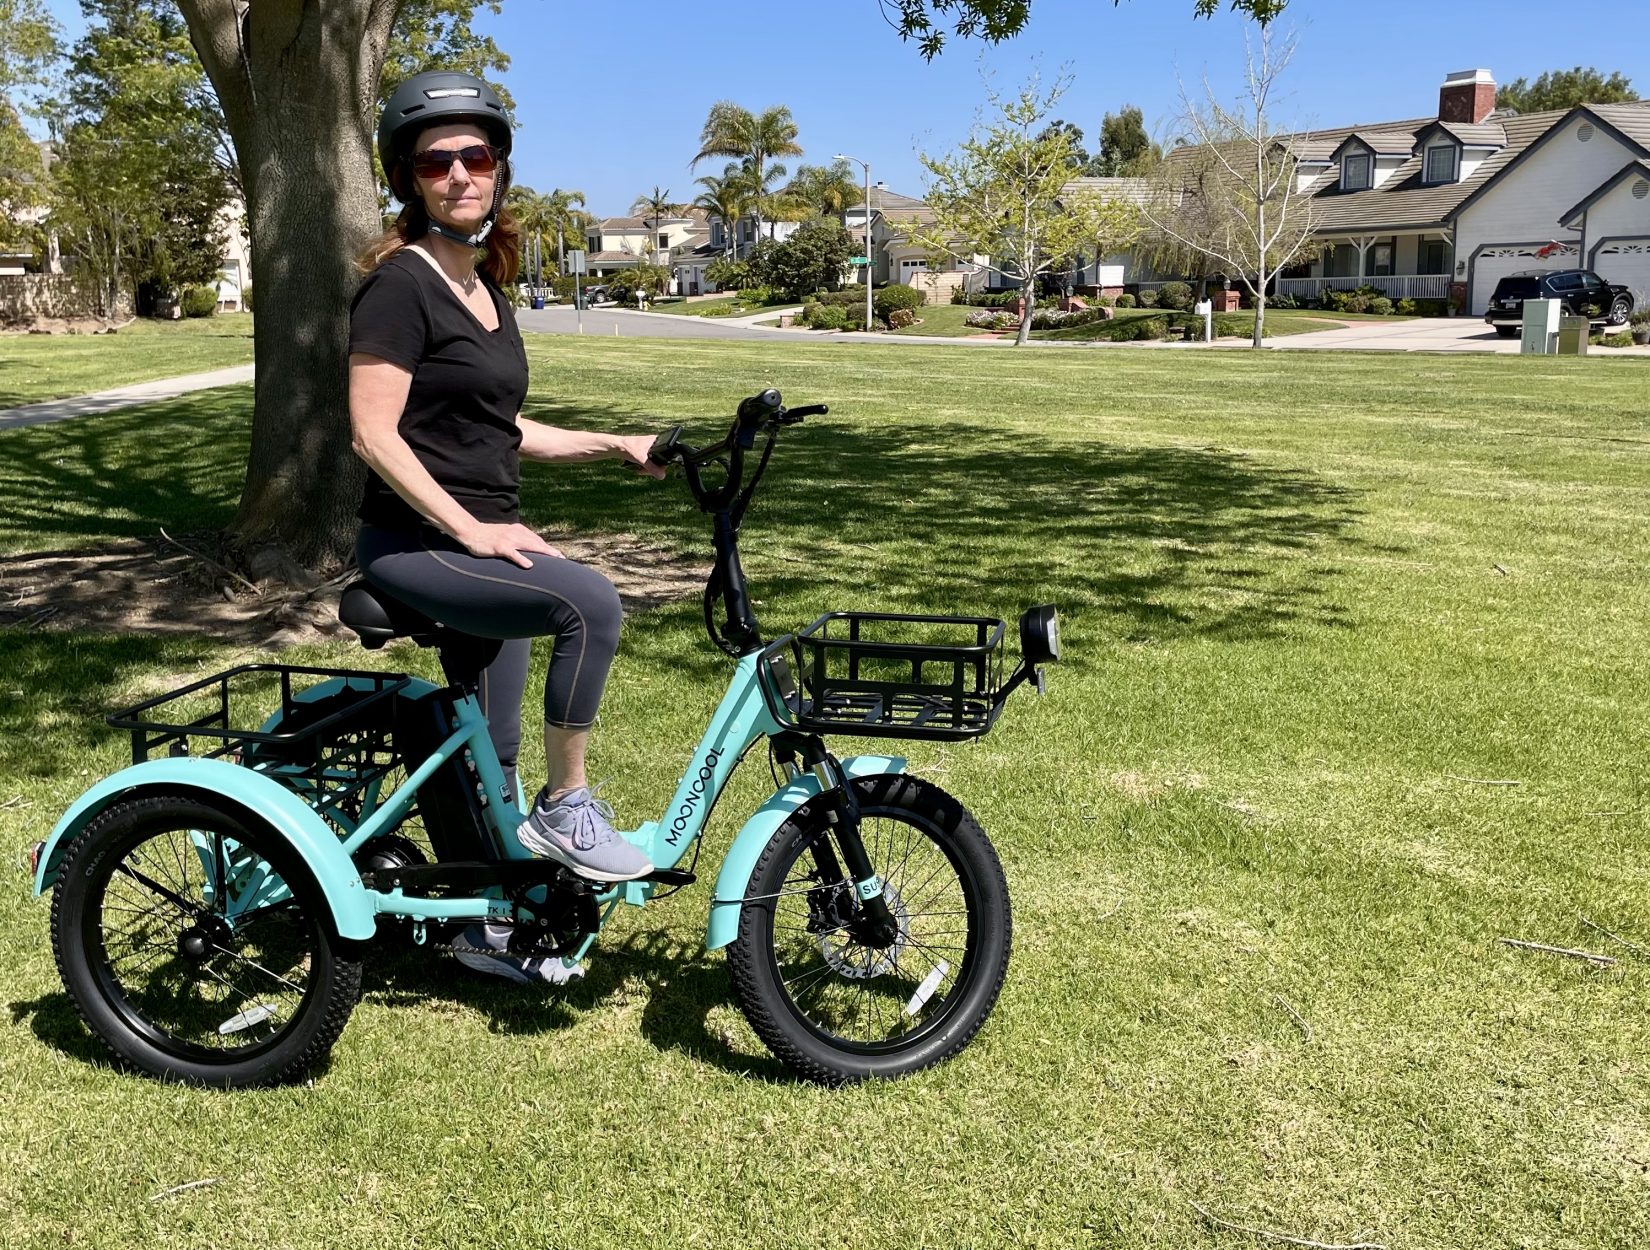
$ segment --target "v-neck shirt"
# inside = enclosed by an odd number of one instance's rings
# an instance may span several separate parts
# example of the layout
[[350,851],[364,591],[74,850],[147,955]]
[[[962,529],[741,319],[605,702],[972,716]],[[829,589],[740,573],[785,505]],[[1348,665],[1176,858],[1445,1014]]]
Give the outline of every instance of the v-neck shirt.
[[[435,481],[475,518],[485,523],[513,522],[519,518],[519,428],[516,420],[527,390],[528,368],[521,337],[510,304],[484,272],[478,275],[494,302],[499,328],[489,332],[433,265],[403,248],[365,277],[352,303],[349,351],[376,356],[411,371],[412,380],[397,430]],[[426,523],[377,473],[370,473],[358,514],[365,523],[407,531]]]

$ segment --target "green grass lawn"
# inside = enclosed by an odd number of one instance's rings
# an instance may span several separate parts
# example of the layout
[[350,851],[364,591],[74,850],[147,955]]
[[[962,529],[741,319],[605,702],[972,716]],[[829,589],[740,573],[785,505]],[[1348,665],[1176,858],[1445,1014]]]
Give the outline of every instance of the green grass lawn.
[[[918,311],[922,324],[890,332],[902,336],[964,337],[978,335],[982,331],[964,324],[966,314],[978,310],[960,305],[941,304],[925,306]],[[1378,321],[1394,319],[1368,316],[1318,314],[1300,310],[1268,310],[1266,320],[1271,336],[1289,335],[1337,328],[1342,320]],[[1052,341],[1091,341],[1097,336],[1093,325],[1081,325],[1052,330],[1033,331],[1034,338]],[[1119,318],[1152,314],[1156,309],[1123,309],[1116,312]]]
[[81,395],[117,386],[252,363],[252,314],[219,314],[211,317],[168,322],[142,318],[110,335],[0,335],[0,409],[46,400]]
[[[207,641],[0,632],[0,919],[8,1008],[0,1023],[0,1242],[8,1246],[615,1246],[1254,1247],[1193,1211],[1322,1242],[1465,1250],[1640,1250],[1650,1238],[1650,965],[1578,918],[1650,948],[1650,784],[1644,728],[1650,444],[1639,416],[1647,366],[1634,360],[1133,351],[1008,353],[903,346],[528,338],[536,379],[527,414],[571,426],[644,430],[679,421],[712,438],[739,397],[768,385],[832,411],[789,435],[744,526],[746,566],[765,625],[780,632],[833,608],[1011,613],[1044,600],[1060,604],[1066,656],[1045,699],[1017,695],[992,734],[974,745],[908,745],[913,767],[971,806],[1002,852],[1015,905],[1015,953],[1001,1003],[977,1041],[954,1062],[900,1083],[830,1092],[792,1082],[755,1040],[730,999],[723,958],[700,950],[713,869],[741,819],[769,788],[760,761],[743,768],[713,821],[700,885],[614,923],[581,985],[527,992],[415,954],[379,961],[328,1069],[301,1087],[229,1095],[168,1087],[107,1068],[61,991],[46,938],[48,911],[14,865],[79,791],[127,759],[101,713],[138,693],[243,659]],[[0,551],[71,546],[226,519],[239,486],[252,396],[230,389],[143,410],[0,434]],[[657,814],[727,676],[687,602],[628,619],[592,751],[622,818]],[[709,530],[682,488],[595,466],[526,469],[526,510],[546,529],[624,529],[704,556]],[[425,654],[303,648],[291,660],[432,671]],[[1611,968],[1500,946],[1503,936],[1620,957]],[[160,1190],[209,1177],[219,1183],[150,1202]]]

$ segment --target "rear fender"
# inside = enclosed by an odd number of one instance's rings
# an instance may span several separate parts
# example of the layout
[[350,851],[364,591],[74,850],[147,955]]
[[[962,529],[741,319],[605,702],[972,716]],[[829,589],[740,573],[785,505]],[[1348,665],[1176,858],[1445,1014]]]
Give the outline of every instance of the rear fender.
[[216,759],[181,757],[145,761],[114,774],[83,794],[57,823],[41,850],[35,882],[37,896],[55,884],[68,845],[96,816],[118,800],[141,797],[147,791],[191,791],[213,806],[239,809],[249,821],[266,823],[290,844],[308,866],[328,902],[338,936],[350,940],[369,940],[375,933],[374,910],[357,870],[332,828],[291,791],[250,768]]

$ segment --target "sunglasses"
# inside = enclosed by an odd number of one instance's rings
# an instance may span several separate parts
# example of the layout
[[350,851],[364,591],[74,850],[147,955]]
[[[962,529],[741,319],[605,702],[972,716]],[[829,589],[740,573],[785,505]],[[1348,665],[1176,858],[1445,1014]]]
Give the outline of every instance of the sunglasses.
[[428,179],[436,179],[446,177],[455,161],[461,161],[470,174],[490,174],[495,170],[502,154],[499,149],[491,145],[472,145],[452,150],[429,149],[413,154],[411,159],[414,172],[417,176]]

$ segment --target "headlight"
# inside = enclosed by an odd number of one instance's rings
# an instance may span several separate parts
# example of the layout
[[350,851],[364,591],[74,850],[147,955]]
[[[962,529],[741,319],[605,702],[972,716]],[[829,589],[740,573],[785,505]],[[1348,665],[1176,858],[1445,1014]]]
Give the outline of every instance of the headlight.
[[1031,667],[1047,663],[1058,663],[1060,656],[1056,605],[1049,604],[1030,608],[1022,616],[1019,623],[1021,650],[1024,662]]

